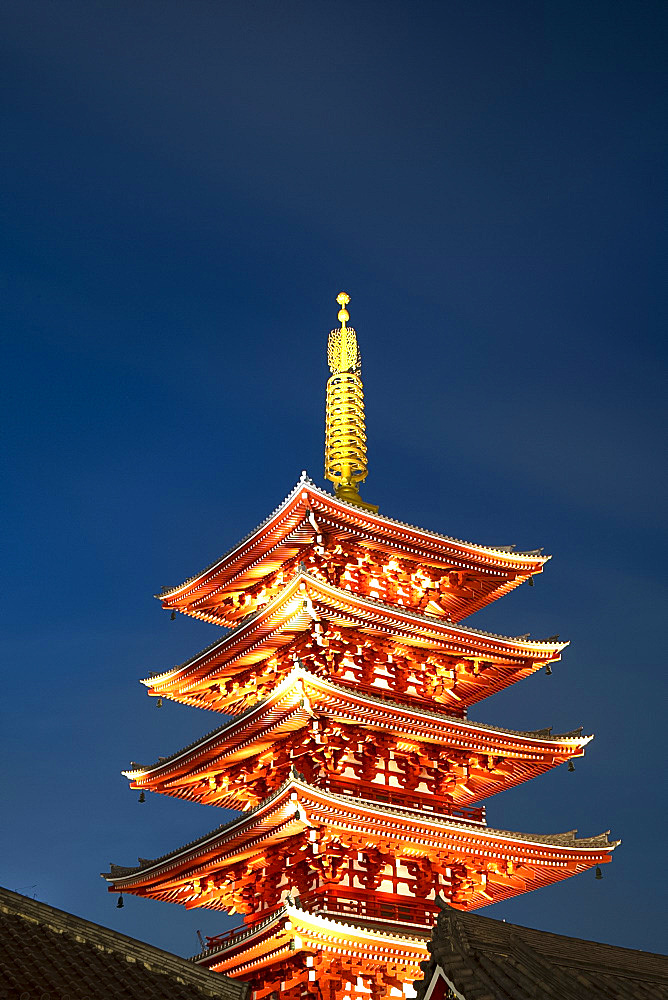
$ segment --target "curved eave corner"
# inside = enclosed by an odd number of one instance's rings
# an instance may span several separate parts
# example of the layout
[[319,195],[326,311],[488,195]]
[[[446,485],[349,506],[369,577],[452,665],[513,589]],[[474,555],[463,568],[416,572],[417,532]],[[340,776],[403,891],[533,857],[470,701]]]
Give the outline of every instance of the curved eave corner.
[[161,601],[163,609],[179,609],[180,604],[188,604],[193,593],[212,580],[225,564],[237,556],[265,529],[282,514],[286,514],[294,500],[305,499],[309,510],[312,501],[320,502],[333,511],[339,510],[355,519],[363,518],[371,527],[375,527],[380,534],[419,542],[426,547],[450,547],[461,558],[496,562],[500,569],[517,575],[514,579],[503,585],[501,589],[513,589],[532,576],[542,573],[544,566],[551,557],[536,550],[529,552],[514,551],[509,547],[486,546],[444,535],[381,515],[367,512],[318,488],[307,476],[303,476],[286,497],[263,522],[225,553],[202,570],[178,585],[164,589],[154,596]]

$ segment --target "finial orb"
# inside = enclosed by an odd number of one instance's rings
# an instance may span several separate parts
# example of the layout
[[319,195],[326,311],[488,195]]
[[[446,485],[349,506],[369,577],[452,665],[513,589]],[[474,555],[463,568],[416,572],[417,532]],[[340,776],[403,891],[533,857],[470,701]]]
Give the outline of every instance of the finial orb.
[[350,301],[350,296],[345,292],[340,292],[337,296],[336,300],[339,305],[343,306],[347,305]]
[[337,315],[338,320],[343,323],[348,321],[350,317],[348,312],[346,309],[342,308]]

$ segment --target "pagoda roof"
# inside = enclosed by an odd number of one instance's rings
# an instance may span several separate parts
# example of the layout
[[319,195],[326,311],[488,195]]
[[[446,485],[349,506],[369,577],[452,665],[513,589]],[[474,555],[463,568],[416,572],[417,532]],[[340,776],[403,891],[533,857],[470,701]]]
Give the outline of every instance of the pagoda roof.
[[[487,895],[475,893],[472,909],[541,886],[607,861],[619,841],[608,841],[609,831],[593,837],[577,838],[575,829],[561,834],[536,835],[493,829],[475,823],[360,799],[318,789],[293,773],[277,790],[254,809],[190,843],[155,860],[141,859],[137,867],[112,866],[103,876],[111,883],[109,891],[123,891],[175,901],[181,889],[194,878],[204,878],[238,861],[249,859],[269,846],[309,829],[324,827],[342,835],[375,841],[386,840],[398,850],[402,847],[418,855],[432,851],[499,860],[503,863],[512,861],[518,876],[514,878],[504,875],[492,884]],[[191,905],[200,905],[195,897]]]
[[485,546],[449,537],[375,513],[338,498],[319,488],[303,473],[295,487],[265,521],[222,556],[180,585],[164,589],[157,597],[166,609],[175,609],[220,623],[222,618],[197,611],[197,607],[215,594],[242,590],[278,568],[309,544],[324,530],[338,538],[354,539],[402,558],[445,568],[476,571],[485,585],[474,599],[462,598],[453,601],[452,614],[459,620],[512,590],[533,575],[540,572],[549,558],[540,551],[515,552],[512,546]]
[[194,791],[196,784],[225,766],[257,755],[287,734],[308,726],[314,717],[326,716],[338,722],[357,724],[406,737],[470,752],[492,754],[513,758],[513,773],[486,776],[483,791],[460,795],[462,802],[473,802],[538,775],[574,756],[580,756],[592,736],[583,736],[580,729],[562,734],[552,734],[551,729],[517,731],[478,722],[466,721],[445,713],[419,710],[414,706],[349,689],[298,666],[264,699],[239,716],[180,750],[148,767],[134,766],[122,773],[138,788],[155,788],[172,795],[234,808],[240,805],[235,789],[223,792],[219,789],[203,798]]
[[[309,628],[314,620],[326,620],[330,625],[356,628],[367,634],[392,639],[403,645],[444,652],[465,658],[480,659],[502,665],[506,670],[487,671],[483,683],[470,681],[472,689],[463,700],[469,705],[537,670],[546,663],[558,659],[567,642],[531,640],[525,637],[501,636],[401,606],[391,605],[366,595],[360,595],[327,583],[300,569],[271,602],[249,616],[232,631],[180,665],[162,673],[142,680],[152,693],[199,705],[198,690],[209,687],[217,678],[232,675],[241,668],[260,662],[288,643],[293,636]],[[228,707],[220,701],[219,710]]]
[[268,917],[250,927],[231,931],[217,944],[190,959],[195,963],[217,972],[228,971],[235,976],[247,976],[267,965],[271,965],[299,951],[339,955],[342,949],[353,950],[356,957],[367,963],[377,963],[382,968],[398,961],[414,966],[417,978],[420,964],[428,958],[427,944],[429,932],[371,921],[358,922],[316,914],[290,903],[286,903]]

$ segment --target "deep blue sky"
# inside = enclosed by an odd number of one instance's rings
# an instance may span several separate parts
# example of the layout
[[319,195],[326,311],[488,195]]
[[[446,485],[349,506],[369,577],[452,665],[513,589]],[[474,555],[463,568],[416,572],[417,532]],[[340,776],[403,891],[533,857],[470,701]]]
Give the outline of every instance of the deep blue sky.
[[184,955],[197,951],[196,928],[213,935],[237,919],[129,898],[120,912],[97,874],[108,866],[170,851],[228,818],[218,810],[151,796],[143,807],[118,772],[132,760],[150,763],[222,723],[222,717],[148,699],[137,679],[181,661],[220,634],[213,626],[169,617],[151,595],[199,570],[262,520],[288,492],[304,467],[321,484],[326,336],[335,321],[337,291],[348,290],[363,357],[371,471],[364,494],[388,515],[476,542],[544,548],[555,556],[541,579],[476,616],[473,623],[502,633],[571,638],[562,664],[474,707],[472,718],[521,729],[583,726],[597,738],[573,775],[563,769],[489,801],[490,825],[531,832],[611,830],[624,841],[600,883],[585,875],[484,911],[511,921],[649,950],[663,949],[666,644],[665,417],[666,240],[665,75],[668,10],[664,2],[477,2],[113,2],[7,0],[2,6],[2,371],[4,378],[4,770],[1,883]]

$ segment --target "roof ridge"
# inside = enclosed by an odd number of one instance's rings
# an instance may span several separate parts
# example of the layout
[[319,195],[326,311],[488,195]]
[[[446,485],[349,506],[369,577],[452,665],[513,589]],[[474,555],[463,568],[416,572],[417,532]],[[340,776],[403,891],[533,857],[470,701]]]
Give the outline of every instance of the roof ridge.
[[361,926],[345,914],[337,914],[336,918],[294,905],[290,905],[284,901],[280,906],[262,920],[249,926],[241,925],[236,934],[231,933],[224,941],[193,956],[189,961],[194,961],[201,956],[210,956],[218,952],[228,949],[232,943],[237,944],[241,940],[265,928],[285,916],[303,914],[329,925],[336,924],[341,924],[379,936],[424,941],[428,940],[429,931],[425,926],[423,934],[416,926],[415,931],[403,930],[401,934],[390,929],[373,926]]
[[454,913],[457,919],[473,925],[481,923],[508,931],[526,933],[542,941],[553,939],[581,944],[583,942],[599,947],[632,955],[654,956],[668,959],[668,954],[657,952],[651,952],[635,948],[631,948],[593,939],[585,939],[549,930],[544,930],[500,919],[475,911],[455,909],[442,895],[436,897],[436,903],[445,914]]
[[[349,807],[370,805],[379,812],[415,820],[415,810],[406,810],[374,800],[354,799],[344,794],[322,790],[306,781],[293,766],[287,778],[265,799],[253,808],[243,812],[228,822],[166,854],[151,861],[150,867],[172,858],[249,819],[274,802],[293,784],[312,792],[346,803]],[[426,822],[435,822],[441,825],[477,832],[478,836],[502,837],[531,843],[578,848],[589,847],[609,847],[613,850],[621,841],[608,841],[609,831],[587,838],[576,838],[577,829],[559,834],[528,834],[489,827],[476,821],[454,818],[446,814],[433,814],[425,816]],[[110,864],[110,872],[102,873],[102,877],[121,878],[140,872],[145,866],[127,867]]]
[[568,642],[549,642],[545,640],[532,640],[518,636],[508,636],[490,632],[437,616],[429,615],[401,605],[396,606],[367,595],[357,595],[345,589],[323,581],[302,568],[297,568],[275,596],[266,604],[252,612],[239,622],[222,637],[181,663],[151,677],[142,679],[142,683],[149,685],[153,681],[159,680],[174,672],[188,667],[216,647],[234,639],[237,634],[259,616],[267,613],[270,608],[279,604],[290,587],[300,578],[330,589],[346,597],[350,596],[391,612],[405,614],[432,625],[449,626],[466,634],[527,645],[534,648],[541,646],[561,650],[568,646]]
[[441,625],[445,624],[472,634],[515,642],[523,642],[533,645],[547,645],[565,648],[570,642],[557,642],[549,643],[548,640],[531,640],[522,636],[509,636],[493,633],[454,621],[449,618],[436,615],[431,615],[425,612],[416,610],[407,606],[391,604],[365,594],[357,594],[322,580],[305,569],[298,569],[286,586],[296,577],[301,576],[318,584],[329,588],[344,595],[349,595],[377,606],[400,613],[410,615],[433,624]]
[[[280,699],[300,677],[317,682],[323,682],[342,694],[356,694],[355,689],[346,687],[310,671],[302,665],[295,665],[271,695],[255,703],[238,715],[230,714],[228,721],[181,748],[149,765],[136,767],[120,772],[127,777],[140,770],[147,771],[166,765],[184,754],[236,725],[241,724],[245,718],[256,712],[261,713],[262,707]],[[552,734],[552,727],[528,731],[512,729],[485,722],[462,718],[445,712],[441,713],[431,710],[419,710],[409,703],[364,692],[359,692],[361,697],[383,706],[409,710],[413,715],[422,715],[430,719],[474,729],[527,738],[543,739],[547,742],[563,741],[581,738],[583,726],[562,734]]]
[[[668,982],[668,957],[662,955],[530,928],[455,908],[439,895],[435,900],[441,910],[429,944],[430,962],[422,964],[424,978],[414,984],[418,997],[423,998],[439,965],[455,990],[461,990],[470,998],[484,995],[497,998],[538,996],[558,1000],[609,1000],[613,996],[663,996]],[[659,991],[648,989],[649,984],[660,986]]]
[[[292,772],[270,795],[255,806],[248,810],[241,812],[229,821],[169,852],[150,861],[148,867],[156,865],[197,845],[203,843],[217,834],[221,834],[225,831],[250,818],[277,799],[294,779]],[[110,874],[113,878],[125,877],[123,875],[135,874],[143,869],[146,865],[131,866],[121,866],[110,863],[110,873],[101,873],[104,879]]]
[[517,931],[511,931],[509,938],[514,953],[528,969],[535,981],[544,982],[547,973],[560,989],[560,997],[564,1000],[579,1000],[577,989],[573,991],[573,981],[572,976],[547,961],[544,956],[527,946]]
[[160,593],[153,596],[161,600],[212,570],[215,566],[241,546],[272,519],[293,497],[305,483],[316,488],[309,476],[303,476],[283,500],[257,526],[245,535],[231,547],[199,572],[192,575],[184,581],[177,585],[162,589]]
[[[300,489],[306,486],[325,499],[344,505],[359,516],[360,510],[358,506],[334,495],[318,486],[307,475],[302,474],[296,485],[292,488],[284,499],[253,529],[245,535],[231,547],[201,570],[180,583],[171,587],[163,588],[160,593],[154,595],[157,599],[162,600],[208,573],[262,529],[267,524],[293,499]],[[507,546],[494,546],[473,542],[447,535],[390,517],[384,514],[375,514],[374,517],[402,528],[406,528],[445,542],[450,542],[460,546],[465,546],[484,552],[514,557],[534,557],[545,563],[552,557],[542,555],[542,549],[514,551]]]
[[[534,843],[578,848],[584,846],[605,846],[616,847],[621,841],[608,841],[609,830],[588,838],[577,838],[577,829],[556,834],[531,834],[501,829],[482,825],[478,822],[453,817],[447,814],[430,813],[425,816],[426,821],[434,820],[469,830],[477,831],[479,835],[500,836]],[[383,812],[393,815],[399,815],[414,819],[415,810],[410,811],[374,800],[358,799],[351,800],[349,796],[339,793],[321,790],[305,781],[301,782],[315,791],[349,803],[369,804]]]
[[[497,552],[504,555],[521,556],[538,556],[546,563],[552,556],[542,556],[543,549],[521,550],[515,551],[515,546],[493,546],[469,541],[435,531],[376,512],[373,516],[404,528],[408,528],[439,539],[490,552]],[[360,510],[359,506],[345,499],[333,495],[309,481],[315,491],[328,498],[344,504],[352,510],[359,514]]]

